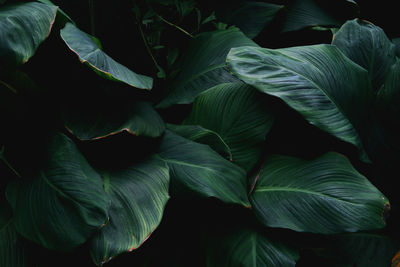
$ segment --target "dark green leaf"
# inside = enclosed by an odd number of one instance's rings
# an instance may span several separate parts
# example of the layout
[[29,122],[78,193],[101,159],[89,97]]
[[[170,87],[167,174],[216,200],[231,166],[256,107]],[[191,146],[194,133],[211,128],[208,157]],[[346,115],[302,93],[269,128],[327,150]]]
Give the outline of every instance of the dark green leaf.
[[108,221],[108,209],[110,201],[103,188],[103,182],[99,174],[95,172],[78,150],[75,144],[68,138],[61,134],[55,134],[49,146],[46,161],[33,177],[26,178],[11,184],[7,187],[7,198],[13,208],[14,216],[14,223],[18,232],[24,237],[50,249],[70,249],[84,243],[94,232]]
[[158,137],[162,134],[165,128],[164,122],[149,102],[136,102],[122,103],[120,102],[112,103],[106,100],[88,104],[81,107],[73,106],[73,110],[70,110],[65,113],[65,126],[76,136],[82,140],[88,140],[99,139],[125,131],[138,136]]
[[6,63],[12,66],[18,66],[28,61],[35,53],[40,44],[47,38],[50,33],[57,11],[57,7],[35,2],[27,2],[29,3],[24,3],[0,7],[0,63],[2,64]]
[[362,175],[358,173],[344,156],[332,152],[310,161],[284,156],[270,156],[258,175],[254,189],[250,197],[255,213],[265,226],[287,228],[298,231],[327,234],[365,230],[381,228],[385,226],[384,211],[389,205],[388,199]]
[[263,92],[280,98],[312,124],[338,138],[355,145],[362,151],[362,146],[358,131],[361,132],[365,126],[365,120],[369,111],[372,97],[372,90],[367,71],[348,59],[337,47],[330,45],[315,45],[309,46],[287,48],[274,50],[270,49],[250,47],[233,48],[228,55],[227,62],[229,69],[239,78]]
[[250,86],[243,83],[224,83],[211,88],[199,95],[195,100],[192,111],[184,122],[187,125],[198,125],[218,133],[231,150],[232,156],[232,161],[247,171],[251,170],[257,162],[261,152],[263,142],[273,123],[273,118],[267,107],[267,103],[263,100],[262,95]]
[[122,82],[137,88],[151,90],[153,81],[152,78],[144,75],[137,74],[115,61],[100,49],[89,35],[80,30],[71,23],[67,23],[60,33],[62,38],[66,44],[72,51],[78,55],[79,59],[82,63],[86,63],[98,74],[108,79]]
[[[59,21],[62,26],[64,26],[67,22],[71,22],[71,23],[75,24],[75,23],[62,9],[58,8],[57,13],[56,21]],[[46,4],[50,6],[57,6],[49,0],[36,0],[42,3]]]
[[230,148],[224,141],[219,134],[213,131],[204,128],[198,125],[179,125],[167,124],[167,129],[187,139],[203,144],[210,146],[214,150],[220,154],[227,157],[230,160],[232,160],[232,156]]
[[335,35],[332,44],[340,48],[345,55],[352,60],[364,68],[369,72],[374,87],[377,91],[383,83],[388,72],[396,60],[395,47],[387,37],[382,29],[369,22],[358,19],[354,19],[345,23]]
[[207,263],[207,267],[227,267],[242,266],[265,267],[272,266],[281,267],[295,266],[296,261],[299,257],[298,252],[285,246],[281,243],[275,242],[265,237],[256,231],[248,229],[244,229],[233,233],[221,240],[217,240],[208,246]]
[[159,155],[165,160],[170,168],[171,174],[171,179],[175,179],[192,191],[200,195],[208,197],[215,197],[225,202],[232,203],[237,203],[245,206],[249,205],[246,189],[246,174],[241,168],[224,159],[209,147],[204,145],[193,142],[174,134],[167,130],[164,136],[160,147],[160,151]]
[[97,265],[100,265],[118,254],[136,249],[144,242],[160,223],[166,202],[169,198],[168,192],[169,180],[168,168],[165,162],[158,158],[154,157],[142,163],[138,163],[132,166],[122,170],[104,171],[100,171],[104,180],[105,188],[111,199],[111,206],[109,210],[110,218],[108,224],[99,231],[94,237],[91,242],[91,254],[94,261]]
[[257,2],[252,1],[246,2],[244,1],[237,5],[233,4],[225,7],[221,14],[217,14],[218,18],[226,23],[231,24],[236,26],[248,37],[252,39],[256,37],[263,29],[269,23],[274,19],[278,11],[284,7],[282,6],[269,3]]
[[181,71],[169,94],[164,100],[159,103],[157,107],[164,108],[168,107],[174,104],[187,104],[193,102],[196,96],[207,89],[221,83],[228,82],[237,81],[237,79],[231,76],[225,68],[225,59],[227,54],[232,47],[242,46],[246,45],[251,46],[257,46],[254,42],[248,38],[237,28],[232,27],[226,30],[220,30],[202,33],[196,36],[191,42],[188,49],[185,53],[180,66]]

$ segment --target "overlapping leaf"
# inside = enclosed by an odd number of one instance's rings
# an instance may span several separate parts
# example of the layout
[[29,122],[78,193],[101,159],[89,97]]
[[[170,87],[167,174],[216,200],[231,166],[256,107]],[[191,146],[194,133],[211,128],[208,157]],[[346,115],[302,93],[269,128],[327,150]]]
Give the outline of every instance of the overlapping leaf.
[[365,120],[368,116],[371,103],[372,90],[367,71],[350,60],[335,46],[325,44],[308,46],[279,49],[271,49],[248,47],[233,48],[227,56],[227,65],[234,75],[263,92],[280,98],[299,113],[311,123],[323,130],[339,138],[356,146],[362,151],[361,140],[358,131],[362,131],[365,126]]
[[332,44],[340,48],[343,53],[349,58],[370,72],[369,73],[374,87],[377,91],[383,83],[391,67],[396,62],[395,46],[388,38],[382,29],[369,22],[358,19],[354,19],[345,23],[335,35]]
[[225,59],[227,54],[232,47],[245,46],[257,46],[254,42],[247,37],[236,27],[232,27],[226,30],[220,30],[202,33],[196,36],[191,42],[180,65],[181,72],[174,83],[168,96],[159,103],[157,107],[165,108],[175,104],[187,104],[193,102],[195,98],[202,92],[218,84],[237,81],[237,79],[228,73],[225,67]]
[[7,5],[0,7],[0,63],[14,66],[18,66],[28,61],[35,53],[40,44],[46,39],[50,32],[57,12],[57,7],[35,2],[30,2],[11,5]]
[[345,157],[339,154],[331,152],[311,161],[306,161],[285,156],[270,156],[258,176],[254,190],[251,194],[250,199],[255,212],[260,221],[267,226],[274,227],[288,228],[292,230],[326,234],[374,229],[385,227],[384,214],[385,210],[389,207],[389,203],[385,196],[380,192],[363,176],[356,171]]
[[192,111],[184,122],[187,125],[198,125],[218,133],[231,150],[232,156],[232,161],[248,171],[255,165],[258,160],[262,148],[262,144],[273,123],[273,117],[268,109],[267,103],[263,100],[262,95],[249,85],[238,82],[239,83],[224,83],[211,88],[197,97],[194,103]]
[[167,163],[171,172],[171,179],[175,179],[178,183],[182,184],[189,190],[205,197],[215,197],[227,203],[235,203],[247,206],[249,205],[246,189],[246,175],[244,170],[224,159],[214,151],[210,147],[190,141],[167,130],[162,141],[159,154]]
[[241,230],[230,234],[229,236],[219,240],[210,245],[207,256],[207,266],[212,267],[252,266],[256,267],[279,266],[295,266],[296,261],[299,257],[297,251],[287,247],[280,243],[270,240],[254,230],[246,229]]
[[71,249],[83,243],[108,220],[108,208],[110,204],[109,198],[104,192],[102,179],[82,156],[73,142],[63,134],[55,134],[49,146],[46,161],[33,177],[11,183],[7,188],[7,198],[13,208],[14,216],[13,220],[17,230],[22,236],[47,248],[60,250]]
[[145,76],[134,72],[125,67],[114,60],[101,50],[91,36],[78,29],[77,27],[70,23],[67,23],[60,33],[62,38],[66,44],[72,51],[78,55],[80,61],[87,64],[97,73],[105,78],[122,82],[134,87],[137,88],[151,90],[153,81],[151,77]]
[[111,199],[111,205],[109,211],[110,218],[108,224],[99,231],[93,238],[91,242],[91,254],[94,261],[98,266],[119,254],[136,249],[144,242],[160,223],[166,202],[169,198],[168,194],[169,176],[168,168],[165,162],[158,158],[154,157],[144,162],[135,164],[128,168],[116,171],[100,171],[104,181],[106,191]]

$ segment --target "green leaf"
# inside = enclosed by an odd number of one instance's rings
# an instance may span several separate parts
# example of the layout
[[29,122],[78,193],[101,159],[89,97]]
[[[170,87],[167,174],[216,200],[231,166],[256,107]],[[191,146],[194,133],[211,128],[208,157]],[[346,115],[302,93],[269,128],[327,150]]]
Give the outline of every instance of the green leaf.
[[208,246],[207,261],[207,267],[221,267],[244,266],[264,267],[273,266],[294,266],[299,257],[298,252],[285,246],[282,244],[271,240],[251,229],[241,229],[233,233],[222,239],[217,240]]
[[99,171],[102,175],[105,185],[105,189],[111,199],[111,205],[109,211],[110,219],[107,225],[100,230],[93,238],[91,242],[91,254],[94,261],[97,265],[101,265],[116,255],[136,249],[145,241],[160,223],[163,213],[165,205],[169,198],[168,192],[169,180],[169,175],[168,168],[165,162],[158,158],[154,157],[141,163],[135,164],[125,169],[108,171],[104,170]]
[[99,174],[95,172],[86,160],[80,153],[72,140],[61,134],[55,134],[49,146],[44,166],[38,166],[38,171],[31,177],[9,184],[7,188],[7,198],[13,208],[14,216],[14,223],[19,234],[49,249],[65,250],[70,249],[82,244],[97,230],[108,221],[108,209],[110,201],[103,188],[103,182]]
[[288,228],[296,231],[329,234],[381,228],[385,226],[384,213],[389,205],[388,199],[362,175],[356,171],[345,157],[339,154],[331,152],[310,161],[284,156],[270,156],[257,177],[255,186],[250,198],[255,213],[261,222],[267,226],[273,227]]
[[50,33],[57,11],[57,7],[35,2],[30,2],[12,5],[8,5],[0,7],[0,63],[14,66],[18,66],[28,61],[35,53],[40,44],[47,38]]
[[353,1],[344,0],[328,2],[313,0],[296,0],[288,5],[286,18],[284,23],[282,31],[286,32],[298,30],[309,27],[318,26],[341,26],[343,17],[354,17],[357,9],[357,4]]
[[187,125],[198,125],[218,133],[224,141],[229,147],[232,154],[232,161],[247,171],[251,170],[257,162],[259,158],[265,138],[271,127],[273,122],[273,117],[268,109],[267,103],[263,100],[263,96],[252,87],[243,83],[224,83],[211,88],[199,95],[194,102],[192,111],[184,122]]
[[67,23],[64,28],[60,31],[61,37],[69,48],[76,54],[78,55],[79,59],[82,63],[85,63],[97,73],[103,77],[124,83],[137,88],[151,90],[153,81],[152,78],[144,75],[137,74],[115,61],[100,49],[89,35],[80,30],[71,23]]
[[335,35],[332,44],[340,48],[345,55],[352,60],[364,68],[369,72],[374,87],[377,91],[383,83],[390,68],[396,61],[395,46],[387,37],[382,29],[369,22],[358,19],[354,19],[345,23]]
[[378,91],[376,104],[378,109],[381,113],[381,116],[387,117],[391,123],[395,123],[399,120],[396,119],[400,112],[400,58],[396,58],[396,63],[392,65],[389,71],[385,81],[381,89]]
[[165,131],[165,125],[162,119],[149,102],[144,102],[114,102],[111,100],[99,100],[92,103],[85,104],[82,106],[73,106],[72,109],[65,112],[64,118],[67,129],[77,137],[82,140],[90,140],[99,139],[125,131],[136,136],[158,137]]
[[[75,24],[75,22],[70,18],[68,14],[65,13],[62,9],[58,8],[57,13],[56,21],[61,23],[60,24],[63,26],[68,22]],[[46,4],[50,6],[54,6],[57,7],[56,5],[49,0],[36,0],[39,2]]]
[[247,38],[238,28],[232,27],[226,30],[218,30],[210,32],[201,33],[191,40],[188,50],[184,54],[183,59],[180,65],[181,71],[174,84],[168,96],[156,106],[160,108],[165,108],[175,104],[185,104],[192,103],[196,97],[202,92],[220,83],[237,81],[238,80],[231,76],[225,68],[225,59],[227,54],[232,47],[242,46],[246,45],[251,46],[257,46],[250,38]]
[[204,128],[198,125],[179,125],[167,124],[167,129],[187,139],[203,144],[210,146],[214,150],[220,154],[220,155],[225,156],[231,161],[232,159],[232,154],[230,148],[224,141],[219,134],[213,131]]
[[267,25],[274,19],[276,15],[283,7],[282,5],[277,5],[269,3],[257,2],[252,1],[246,2],[243,1],[238,4],[233,4],[225,7],[221,13],[222,14],[217,13],[218,18],[224,22],[230,24],[237,26],[246,36],[252,39],[256,37],[264,28]]
[[[11,218],[8,218],[7,223],[4,224],[0,224],[0,266],[20,267],[27,266],[26,257],[26,249],[20,243],[18,239],[17,233],[13,224]],[[1,221],[5,218],[2,218],[4,215],[0,212],[0,219]]]
[[224,159],[208,146],[196,143],[174,134],[167,130],[162,140],[159,154],[167,163],[170,169],[171,179],[176,181],[183,185],[189,190],[205,197],[215,197],[227,203],[235,203],[247,206],[249,205],[246,189],[246,174],[241,168]]
[[335,46],[325,44],[281,49],[270,49],[250,47],[233,48],[227,56],[227,65],[234,75],[263,92],[280,98],[312,124],[344,141],[354,144],[362,151],[362,146],[359,134],[366,126],[366,118],[371,104],[372,90],[367,71],[350,60]]

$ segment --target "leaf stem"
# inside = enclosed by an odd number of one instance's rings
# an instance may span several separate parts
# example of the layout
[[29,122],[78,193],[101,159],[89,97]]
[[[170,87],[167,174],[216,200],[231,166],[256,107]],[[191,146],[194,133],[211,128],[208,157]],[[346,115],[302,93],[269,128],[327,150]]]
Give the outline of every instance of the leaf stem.
[[2,160],[5,164],[17,177],[21,178],[21,176],[12,166],[7,160],[4,156],[4,152],[5,148],[4,145],[3,145],[0,152],[0,160]]
[[12,86],[1,80],[0,79],[0,84],[1,84],[7,88],[15,94],[17,94],[17,93],[16,89],[12,87]]
[[176,28],[181,31],[185,34],[192,38],[194,37],[194,36],[179,26],[170,22],[161,16],[157,14],[156,13],[157,17],[158,17],[164,22],[169,25]]

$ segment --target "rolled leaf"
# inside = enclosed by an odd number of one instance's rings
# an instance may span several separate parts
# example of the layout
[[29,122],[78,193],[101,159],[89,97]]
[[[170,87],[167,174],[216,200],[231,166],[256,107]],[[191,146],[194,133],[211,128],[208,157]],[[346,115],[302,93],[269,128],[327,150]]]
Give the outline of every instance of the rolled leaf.
[[209,249],[207,255],[207,266],[212,267],[250,266],[258,267],[277,266],[294,266],[299,257],[298,252],[278,242],[273,241],[265,237],[256,231],[249,229],[242,229],[222,239],[217,240],[208,246]]
[[237,79],[228,73],[225,67],[225,58],[231,48],[241,46],[257,46],[252,40],[248,38],[236,27],[232,27],[226,30],[220,30],[202,33],[196,36],[191,42],[187,51],[185,52],[184,57],[180,65],[181,72],[173,85],[169,95],[156,106],[160,108],[165,108],[175,104],[185,104],[192,103],[197,96],[202,92],[218,84],[237,81]]
[[8,5],[0,7],[0,63],[12,66],[18,66],[27,62],[35,53],[40,44],[47,38],[50,33],[57,11],[57,7],[35,2],[30,2],[12,5]]
[[198,125],[218,133],[224,141],[229,147],[232,154],[232,162],[237,164],[247,171],[251,170],[259,159],[263,143],[273,123],[273,117],[268,109],[268,105],[259,92],[250,86],[242,83],[224,83],[211,88],[197,97],[193,105],[192,111],[184,122],[187,125]]
[[167,163],[170,169],[171,179],[176,181],[183,185],[190,191],[206,197],[215,197],[227,203],[236,203],[241,205],[248,206],[249,204],[247,197],[246,186],[246,174],[241,168],[224,159],[214,151],[210,147],[190,141],[167,130],[162,140],[160,148],[159,154]]
[[335,35],[332,44],[340,48],[343,53],[349,58],[364,68],[369,72],[374,87],[377,91],[384,82],[387,75],[391,67],[396,62],[395,46],[388,38],[384,32],[380,27],[376,26],[369,22],[358,19],[354,19],[345,23]]
[[144,162],[135,164],[125,169],[116,171],[100,171],[104,181],[105,189],[111,200],[111,205],[109,211],[110,220],[91,240],[91,254],[94,261],[97,265],[101,265],[116,255],[136,249],[144,242],[160,223],[166,202],[169,198],[168,192],[169,180],[169,175],[168,168],[165,162],[158,158],[154,157]]
[[289,228],[296,231],[329,234],[345,232],[351,232],[381,228],[385,226],[384,213],[389,208],[389,203],[385,196],[377,189],[362,175],[356,171],[345,157],[339,154],[332,152],[310,161],[284,156],[270,156],[257,177],[255,186],[250,198],[255,214],[264,225],[271,227]]
[[49,146],[46,161],[33,177],[9,184],[7,188],[7,198],[13,209],[15,226],[19,234],[49,249],[68,250],[82,244],[97,230],[108,222],[108,209],[110,201],[103,188],[103,182],[99,174],[95,172],[70,139],[61,134],[55,134]]
[[361,140],[358,131],[362,132],[366,125],[365,121],[368,116],[372,97],[372,90],[367,71],[350,60],[334,45],[317,45],[279,49],[269,49],[253,47],[247,47],[233,48],[227,56],[227,65],[234,75],[263,92],[280,98],[312,124],[344,141],[353,144],[362,150]]
[[69,48],[76,54],[78,55],[79,59],[82,63],[85,63],[97,73],[103,77],[112,80],[122,82],[136,88],[151,90],[153,81],[151,77],[146,76],[135,73],[114,60],[101,50],[91,36],[78,29],[77,27],[70,23],[66,23],[65,27],[60,31],[61,37]]

